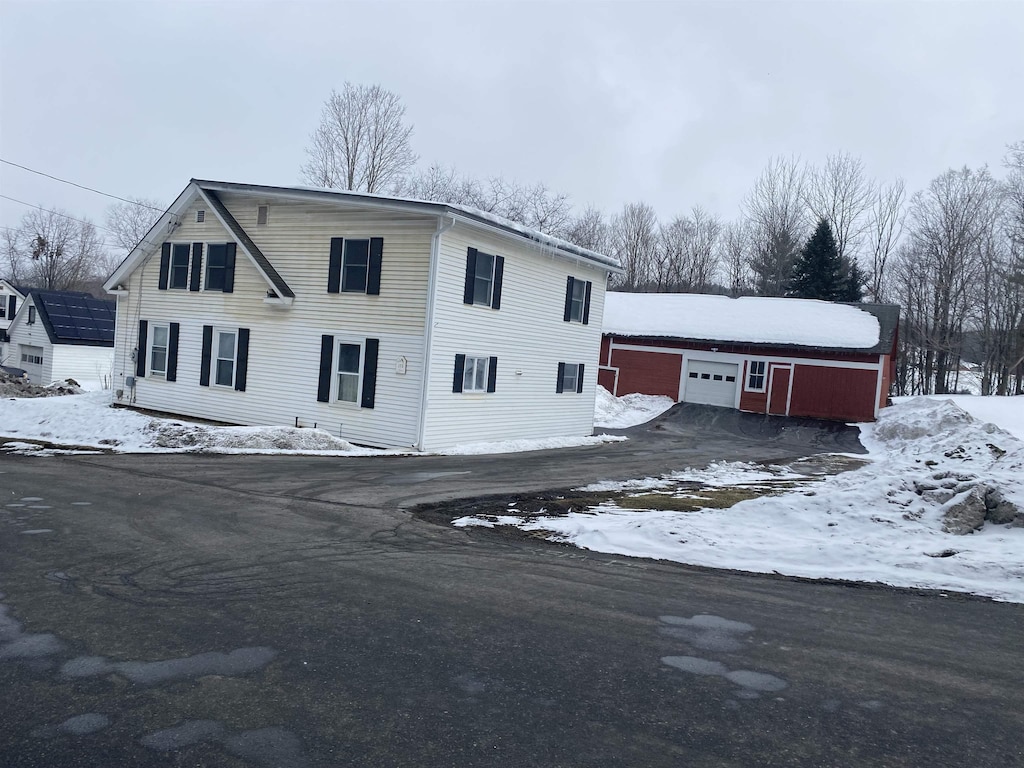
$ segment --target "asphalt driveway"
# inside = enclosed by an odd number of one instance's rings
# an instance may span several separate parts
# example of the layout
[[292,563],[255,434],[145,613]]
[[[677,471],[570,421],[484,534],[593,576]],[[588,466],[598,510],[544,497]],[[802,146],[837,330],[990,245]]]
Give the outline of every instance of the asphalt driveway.
[[431,524],[408,511],[418,504],[473,496],[563,488],[600,479],[643,476],[719,459],[777,460],[854,447],[848,431],[704,412],[669,414],[624,443],[581,449],[500,456],[336,459],[189,455],[30,457],[0,455],[0,766],[784,766],[1003,766],[1024,760],[1024,673],[1018,657],[1024,610],[1017,605],[891,589],[803,582],[593,554],[523,538],[503,537]]

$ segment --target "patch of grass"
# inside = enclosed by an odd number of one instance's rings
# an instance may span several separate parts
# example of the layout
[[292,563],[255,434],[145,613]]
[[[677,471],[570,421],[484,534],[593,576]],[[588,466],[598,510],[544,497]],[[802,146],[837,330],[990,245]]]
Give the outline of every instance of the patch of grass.
[[776,493],[775,489],[762,486],[730,486],[717,488],[703,488],[699,494],[687,495],[677,495],[666,493],[653,493],[624,495],[614,501],[618,506],[630,509],[691,512],[707,508],[724,509],[746,500]]

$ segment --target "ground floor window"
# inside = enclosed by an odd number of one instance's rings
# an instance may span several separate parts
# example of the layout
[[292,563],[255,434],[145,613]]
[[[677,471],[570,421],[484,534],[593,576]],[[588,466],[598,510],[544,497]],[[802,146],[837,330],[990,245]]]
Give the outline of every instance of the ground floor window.
[[747,390],[752,391],[765,391],[766,373],[766,361],[750,361],[748,365]]
[[339,342],[337,356],[337,389],[336,400],[342,402],[349,402],[354,403],[358,401],[360,389],[359,385],[360,373],[361,345],[353,343]]
[[215,347],[216,353],[215,376],[215,384],[223,386],[233,387],[235,383],[235,365],[237,338],[237,331],[215,331],[216,338]]
[[169,327],[165,325],[154,324],[152,327],[152,337],[150,351],[150,369],[153,374],[162,375],[166,375],[167,370]]
[[556,389],[556,393],[577,393],[582,392],[583,388],[584,364],[559,362],[558,367],[558,371]]
[[460,393],[492,393],[496,391],[497,357],[468,354],[456,354],[455,361],[453,392]]

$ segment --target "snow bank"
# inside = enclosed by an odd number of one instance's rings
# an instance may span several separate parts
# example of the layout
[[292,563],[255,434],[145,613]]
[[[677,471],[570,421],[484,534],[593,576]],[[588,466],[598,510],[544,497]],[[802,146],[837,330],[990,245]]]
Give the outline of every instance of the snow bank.
[[675,405],[675,400],[666,396],[654,396],[635,393],[617,398],[602,386],[597,385],[594,423],[596,427],[622,429],[642,424],[659,415]]
[[[1024,528],[987,524],[973,535],[959,536],[943,532],[943,514],[960,495],[923,490],[940,486],[935,477],[952,477],[962,484],[983,483],[1000,489],[1005,497],[1024,509],[1024,443],[994,425],[979,421],[950,401],[918,398],[884,409],[877,423],[862,426],[862,441],[869,450],[869,465],[816,482],[808,481],[795,491],[744,501],[728,509],[706,509],[696,512],[654,511],[627,508],[629,499],[561,517],[514,518],[502,510],[503,520],[482,515],[480,524],[511,524],[527,530],[548,531],[553,539],[601,552],[655,558],[705,566],[806,577],[878,582],[899,586],[961,591],[1024,603]],[[763,481],[764,467],[733,464],[713,465],[705,470],[636,482],[635,489],[668,488],[680,480],[700,480],[708,485]],[[474,524],[479,520],[465,517],[459,525]]]

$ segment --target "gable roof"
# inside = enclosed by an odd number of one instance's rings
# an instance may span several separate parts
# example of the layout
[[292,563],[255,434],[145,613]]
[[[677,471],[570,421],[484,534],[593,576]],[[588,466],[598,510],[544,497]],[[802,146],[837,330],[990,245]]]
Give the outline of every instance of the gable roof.
[[878,304],[842,304],[813,300],[789,298],[749,297],[732,298],[718,295],[608,292],[605,299],[603,333],[619,336],[672,338],[678,340],[728,342],[767,346],[784,346],[875,353],[885,353],[891,350],[899,314],[899,306]]
[[6,285],[10,289],[19,294],[23,299],[26,298],[32,289],[25,286],[16,285],[6,278],[0,278],[0,282]]
[[230,213],[218,196],[223,192],[257,195],[266,199],[292,199],[380,210],[394,210],[440,217],[447,216],[490,231],[524,240],[548,249],[554,254],[618,274],[622,271],[617,259],[581,247],[495,215],[466,206],[339,190],[298,187],[272,186],[192,179],[189,184],[139,243],[107,279],[102,287],[111,292],[145,259],[154,253],[163,240],[178,224],[180,215],[197,195],[207,202],[217,217],[274,292],[287,301],[294,297],[294,293],[266,257]]
[[96,298],[87,293],[72,291],[31,291],[31,298],[52,344],[59,344],[102,346],[113,346],[116,302]]

